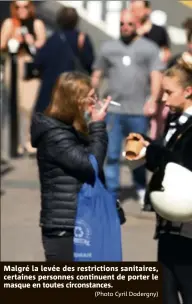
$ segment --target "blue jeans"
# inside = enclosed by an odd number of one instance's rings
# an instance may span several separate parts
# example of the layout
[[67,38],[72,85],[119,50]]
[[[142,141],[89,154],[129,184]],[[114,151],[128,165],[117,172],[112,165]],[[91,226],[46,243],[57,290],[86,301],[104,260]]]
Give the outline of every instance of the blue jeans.
[[[148,130],[149,124],[149,120],[144,116],[118,114],[112,113],[108,113],[106,118],[109,140],[107,155],[107,160],[105,168],[106,183],[109,190],[113,192],[117,196],[120,188],[120,156],[122,149],[122,143],[125,138],[132,132],[137,133],[141,133],[146,134]],[[133,171],[133,179],[137,190],[145,189],[146,185],[146,174],[145,167],[143,166]]]

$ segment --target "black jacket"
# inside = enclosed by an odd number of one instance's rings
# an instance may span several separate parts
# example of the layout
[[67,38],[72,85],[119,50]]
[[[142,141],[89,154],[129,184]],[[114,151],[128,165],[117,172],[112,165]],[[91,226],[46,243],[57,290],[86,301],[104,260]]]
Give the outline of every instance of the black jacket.
[[[153,172],[153,175],[147,189],[145,199],[145,210],[149,210],[151,203],[149,197],[150,192],[155,191],[161,191],[162,187],[162,182],[164,177],[165,167],[169,162],[173,162],[181,165],[187,168],[192,171],[192,116],[185,124],[180,126],[180,127],[165,146],[161,144],[155,143],[150,144],[147,149],[146,156],[146,165],[147,169]],[[166,233],[175,234],[190,238],[192,238],[192,222],[187,223],[175,222],[171,222],[164,219],[157,215],[157,222],[155,238],[158,238],[161,234]]]
[[41,188],[41,210],[40,223],[44,230],[56,230],[60,231],[73,229],[76,213],[77,199],[77,195],[82,184],[86,182],[93,184],[95,179],[94,171],[88,157],[90,153],[94,155],[98,162],[100,173],[100,178],[104,183],[103,166],[106,154],[108,139],[106,130],[106,126],[104,122],[99,122],[91,123],[89,129],[89,136],[85,136],[75,130],[73,127],[55,119],[48,117],[40,113],[36,113],[32,119],[31,134],[33,147],[37,147],[37,158]]

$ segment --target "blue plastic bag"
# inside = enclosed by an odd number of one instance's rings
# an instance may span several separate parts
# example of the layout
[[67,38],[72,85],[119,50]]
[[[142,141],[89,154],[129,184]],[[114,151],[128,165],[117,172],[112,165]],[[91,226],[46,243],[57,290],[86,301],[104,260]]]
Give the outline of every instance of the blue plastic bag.
[[98,176],[98,167],[97,162],[94,156],[90,155],[89,159],[94,169],[96,178],[94,186],[86,183],[83,185],[78,195],[77,212],[74,233],[74,261],[122,261],[121,229],[119,218],[116,207],[116,201],[112,194],[104,187]]

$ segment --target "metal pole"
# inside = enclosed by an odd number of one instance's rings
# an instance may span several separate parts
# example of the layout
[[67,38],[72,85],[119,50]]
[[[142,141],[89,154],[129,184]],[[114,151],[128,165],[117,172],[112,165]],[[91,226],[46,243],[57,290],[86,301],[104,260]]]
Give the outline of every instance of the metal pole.
[[18,155],[17,151],[18,147],[18,116],[17,97],[17,54],[13,53],[11,55],[10,53],[11,59],[11,74],[10,93],[10,107],[9,105],[10,111],[10,153],[12,158],[17,157]]
[[105,1],[102,1],[102,20],[105,21],[106,21],[107,6],[107,1],[103,0]]

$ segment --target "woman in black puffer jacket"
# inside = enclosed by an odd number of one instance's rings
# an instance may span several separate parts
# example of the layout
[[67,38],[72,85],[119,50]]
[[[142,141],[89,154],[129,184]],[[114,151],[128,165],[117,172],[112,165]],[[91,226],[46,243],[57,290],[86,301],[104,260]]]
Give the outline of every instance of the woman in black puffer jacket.
[[100,110],[95,107],[97,101],[94,90],[91,86],[90,79],[86,76],[79,73],[64,73],[59,78],[54,88],[51,102],[44,114],[40,113],[36,113],[33,118],[31,129],[32,143],[33,147],[37,148],[37,157],[41,189],[41,208],[40,223],[42,230],[42,237],[45,254],[47,261],[73,261],[73,231],[76,214],[77,200],[77,196],[82,184],[86,182],[93,184],[95,178],[94,171],[88,157],[90,153],[96,157],[100,171],[100,178],[104,183],[103,166],[106,154],[108,141],[105,122],[104,121],[107,109],[111,99],[109,97],[104,104],[100,104]]

